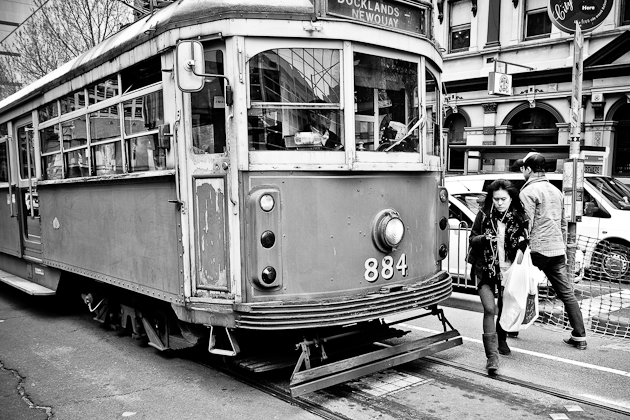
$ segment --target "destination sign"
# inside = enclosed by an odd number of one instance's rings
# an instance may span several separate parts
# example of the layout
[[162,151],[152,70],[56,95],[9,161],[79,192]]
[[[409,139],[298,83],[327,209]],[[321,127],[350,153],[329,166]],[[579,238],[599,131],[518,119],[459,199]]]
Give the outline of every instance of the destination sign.
[[426,8],[413,6],[405,3],[401,3],[391,0],[328,0],[328,8],[327,13],[331,15],[335,15],[389,28],[412,32],[424,35],[427,35],[426,22]]

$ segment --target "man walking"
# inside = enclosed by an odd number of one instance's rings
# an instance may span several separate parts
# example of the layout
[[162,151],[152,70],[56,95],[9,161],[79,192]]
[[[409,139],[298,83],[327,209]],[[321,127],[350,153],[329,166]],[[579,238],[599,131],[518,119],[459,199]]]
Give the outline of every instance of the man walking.
[[529,152],[525,158],[517,162],[526,181],[519,194],[525,211],[530,221],[530,240],[531,256],[533,264],[545,273],[557,295],[563,304],[573,330],[569,339],[564,339],[565,343],[581,350],[587,350],[586,333],[581,312],[571,284],[567,278],[565,241],[567,233],[567,224],[563,214],[563,194],[546,179],[545,172],[545,157],[538,152]]

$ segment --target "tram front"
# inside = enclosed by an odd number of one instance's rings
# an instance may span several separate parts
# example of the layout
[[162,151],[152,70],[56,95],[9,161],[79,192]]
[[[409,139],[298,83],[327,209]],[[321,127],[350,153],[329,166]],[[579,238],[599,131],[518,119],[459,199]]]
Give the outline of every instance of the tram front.
[[[190,190],[195,207],[189,217],[196,231],[190,234],[193,258],[192,302],[216,304],[218,298],[233,298],[233,312],[208,320],[210,325],[228,327],[228,349],[211,348],[217,352],[238,353],[233,330],[263,331],[270,336],[275,331],[296,331],[303,352],[293,377],[297,395],[313,389],[311,369],[312,352],[317,346],[320,360],[328,358],[323,342],[370,330],[371,342],[396,335],[383,318],[409,311],[411,319],[429,313],[442,316],[436,305],[451,295],[451,278],[440,266],[448,251],[448,199],[442,184],[440,77],[441,57],[429,35],[431,3],[379,2],[379,21],[369,20],[361,2],[330,1],[316,4],[320,18],[315,21],[288,20],[281,24],[271,19],[233,21],[229,29],[247,36],[221,34],[226,41],[181,42],[177,49],[177,77],[180,88],[199,75],[215,86],[203,99],[208,107],[226,109],[226,125],[206,127],[206,132],[190,129],[194,155],[185,163],[194,179]],[[395,360],[369,357],[362,375],[380,363],[394,365],[462,343],[457,331],[447,331],[443,335],[397,355]],[[201,159],[194,149],[204,142],[213,145],[214,157]],[[216,145],[223,134],[225,142],[219,150]]]

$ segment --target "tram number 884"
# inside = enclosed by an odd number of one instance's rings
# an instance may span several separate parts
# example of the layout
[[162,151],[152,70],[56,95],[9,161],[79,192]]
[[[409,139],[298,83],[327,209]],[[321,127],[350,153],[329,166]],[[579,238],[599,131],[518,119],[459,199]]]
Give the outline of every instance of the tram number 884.
[[407,276],[408,265],[406,259],[406,254],[402,253],[398,261],[394,267],[394,258],[391,256],[386,256],[382,259],[379,271],[379,261],[375,258],[369,258],[365,261],[364,266],[365,270],[364,275],[365,280],[369,282],[375,282],[381,275],[384,280],[389,280],[394,276],[395,271],[399,271],[403,277]]

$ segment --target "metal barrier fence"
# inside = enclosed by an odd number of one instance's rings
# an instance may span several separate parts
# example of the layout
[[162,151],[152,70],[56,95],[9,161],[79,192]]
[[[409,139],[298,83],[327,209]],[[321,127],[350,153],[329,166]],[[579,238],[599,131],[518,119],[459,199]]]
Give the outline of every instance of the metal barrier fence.
[[[613,338],[630,338],[630,247],[619,244],[578,235],[577,242],[576,258],[567,266],[569,277],[573,279],[574,291],[582,312],[585,325],[589,333],[596,333]],[[470,229],[463,221],[459,227],[451,226],[450,238],[451,246],[446,263],[452,276],[454,291],[476,294],[476,281],[470,278],[470,264],[465,263]],[[559,329],[571,329],[564,310],[563,304],[557,297],[550,283],[546,281],[539,285],[539,316],[537,323]]]

